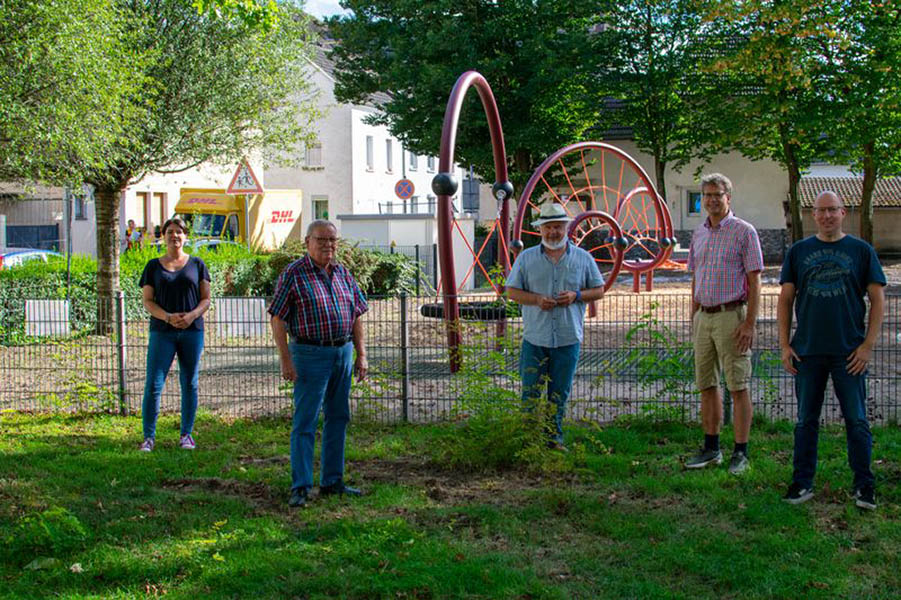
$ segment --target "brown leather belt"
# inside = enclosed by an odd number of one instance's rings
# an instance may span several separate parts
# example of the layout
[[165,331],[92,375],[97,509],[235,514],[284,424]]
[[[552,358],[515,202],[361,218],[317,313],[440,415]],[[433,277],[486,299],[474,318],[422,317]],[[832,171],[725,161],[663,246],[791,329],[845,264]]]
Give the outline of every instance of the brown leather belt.
[[709,307],[705,306],[700,306],[700,311],[707,313],[718,313],[722,311],[729,311],[733,310],[747,303],[745,300],[737,300],[726,303]]

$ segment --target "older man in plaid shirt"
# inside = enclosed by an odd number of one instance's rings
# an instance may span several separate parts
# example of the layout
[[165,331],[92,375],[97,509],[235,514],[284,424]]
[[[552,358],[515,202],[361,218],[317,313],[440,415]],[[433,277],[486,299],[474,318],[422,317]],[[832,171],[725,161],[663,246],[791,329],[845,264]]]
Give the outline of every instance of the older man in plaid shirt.
[[719,384],[722,371],[733,400],[735,446],[729,468],[730,474],[740,474],[748,468],[748,442],[752,413],[749,389],[751,370],[751,347],[754,339],[760,292],[760,272],[764,266],[757,232],[751,224],[735,216],[730,209],[732,182],[722,174],[714,173],[702,177],[702,201],[709,218],[694,230],[689,255],[689,269],[692,274],[692,320],[696,383],[701,395],[701,411],[706,443],[699,453],[685,461],[686,468],[695,469],[722,462],[719,438],[723,409]]
[[[319,494],[360,496],[361,490],[344,485],[343,477],[346,428],[350,418],[349,399],[352,371],[362,380],[368,368],[361,315],[368,310],[367,302],[350,272],[335,261],[338,240],[336,227],[326,220],[315,220],[308,227],[306,239],[307,254],[287,267],[279,277],[269,310],[273,335],[279,353],[282,377],[294,383],[294,412],[290,443],[292,486],[289,505],[295,507],[306,505],[313,482],[313,459],[315,436],[320,408],[324,412]],[[355,346],[356,360],[352,360]]]

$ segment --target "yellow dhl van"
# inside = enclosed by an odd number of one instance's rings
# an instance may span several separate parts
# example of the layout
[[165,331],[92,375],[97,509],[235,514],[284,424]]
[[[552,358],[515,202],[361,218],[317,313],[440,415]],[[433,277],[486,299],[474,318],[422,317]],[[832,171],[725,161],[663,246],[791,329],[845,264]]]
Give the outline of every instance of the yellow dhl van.
[[249,240],[251,247],[271,250],[279,247],[288,238],[303,238],[301,226],[302,192],[296,189],[264,190],[264,194],[246,195],[229,195],[222,189],[182,188],[175,212],[191,223],[193,238],[215,238],[245,243]]

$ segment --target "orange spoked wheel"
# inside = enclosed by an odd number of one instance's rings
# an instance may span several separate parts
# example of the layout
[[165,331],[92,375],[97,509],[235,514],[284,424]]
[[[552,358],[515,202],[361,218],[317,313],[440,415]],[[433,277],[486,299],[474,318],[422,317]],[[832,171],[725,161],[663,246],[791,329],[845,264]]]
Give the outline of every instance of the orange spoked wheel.
[[628,194],[638,188],[654,190],[653,186],[646,173],[638,163],[622,150],[603,142],[587,141],[569,145],[553,153],[538,167],[527,183],[519,200],[513,228],[511,247],[515,252],[540,242],[540,234],[532,225],[532,221],[537,218],[540,204],[546,201],[558,202],[563,205],[568,214],[574,218],[584,212],[599,211],[615,217],[617,209]]
[[604,278],[605,283],[604,287],[605,291],[612,286],[623,264],[623,250],[626,244],[620,226],[612,216],[602,211],[587,211],[582,213],[571,222],[568,229],[568,234],[573,243],[587,251],[593,256]]
[[633,273],[645,272],[656,268],[666,261],[672,252],[674,234],[668,209],[653,187],[636,187],[628,192],[618,203],[614,217],[621,227],[625,242],[623,268]]

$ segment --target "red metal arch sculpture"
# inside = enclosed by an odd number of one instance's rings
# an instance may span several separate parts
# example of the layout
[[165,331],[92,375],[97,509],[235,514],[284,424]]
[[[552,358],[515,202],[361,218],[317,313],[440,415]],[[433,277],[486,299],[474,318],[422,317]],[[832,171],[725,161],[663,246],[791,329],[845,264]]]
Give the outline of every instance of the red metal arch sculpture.
[[441,277],[444,288],[444,312],[452,372],[459,370],[461,363],[460,346],[462,339],[460,330],[456,278],[453,256],[453,242],[452,238],[454,222],[451,198],[456,192],[458,183],[453,176],[454,153],[457,129],[463,100],[468,89],[474,86],[479,94],[488,122],[495,169],[494,196],[500,202],[498,236],[498,252],[505,274],[511,269],[508,248],[509,201],[513,194],[513,186],[508,180],[506,157],[502,128],[496,102],[487,80],[479,72],[467,71],[460,76],[452,89],[445,112],[439,156],[439,173],[433,178],[432,188],[437,197],[438,239]]

